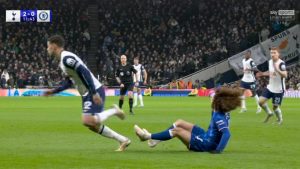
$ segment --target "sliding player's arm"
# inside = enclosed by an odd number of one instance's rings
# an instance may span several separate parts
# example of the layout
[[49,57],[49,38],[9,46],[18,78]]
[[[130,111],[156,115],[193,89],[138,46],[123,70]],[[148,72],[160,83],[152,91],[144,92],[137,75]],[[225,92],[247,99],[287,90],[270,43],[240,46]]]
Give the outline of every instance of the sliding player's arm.
[[220,131],[222,132],[222,136],[220,141],[216,149],[217,150],[215,150],[211,153],[221,153],[223,151],[227,144],[229,140],[231,135],[229,130],[228,128],[224,128]]
[[221,118],[217,120],[216,119],[216,124],[219,131],[220,133],[221,131],[222,135],[219,143],[215,150],[214,150],[210,153],[221,153],[223,151],[227,144],[230,138],[230,134],[229,127],[226,121],[228,120]]
[[91,94],[93,95],[93,99],[94,103],[99,105],[102,104],[102,100],[100,96],[96,91],[93,78],[92,77],[91,73],[86,67],[76,60],[76,58],[72,56],[67,56],[63,58],[63,64],[67,67],[76,71],[76,72],[83,82],[88,89]]
[[44,94],[44,96],[48,96],[58,93],[71,87],[73,84],[70,78],[68,77],[66,77],[65,80],[64,80],[62,85],[52,90],[46,91]]

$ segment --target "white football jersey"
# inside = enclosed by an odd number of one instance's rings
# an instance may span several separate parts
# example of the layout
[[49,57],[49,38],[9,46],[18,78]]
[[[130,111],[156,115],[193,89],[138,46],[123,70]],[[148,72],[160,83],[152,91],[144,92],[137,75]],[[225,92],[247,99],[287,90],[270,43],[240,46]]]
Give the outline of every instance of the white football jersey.
[[137,78],[137,80],[135,76],[133,76],[134,80],[134,81],[139,82],[143,82],[143,80],[144,80],[142,76],[143,76],[143,71],[145,70],[143,65],[139,64],[137,65],[133,65],[134,69],[138,72],[136,74]]
[[[269,80],[269,84],[267,85],[267,89],[273,93],[283,93],[285,90],[285,78],[282,78],[279,73],[275,72],[274,68],[274,64],[272,58],[270,61],[269,59],[269,71],[270,75]],[[275,64],[278,65],[279,70],[284,71],[286,71],[286,67],[284,61],[283,62],[280,58]]]
[[255,82],[256,80],[254,75],[254,71],[249,71],[251,70],[246,71],[246,69],[249,69],[256,68],[256,66],[252,58],[249,58],[247,61],[245,58],[241,61],[243,62],[243,66],[244,74],[242,80],[244,82]]
[[87,78],[89,77],[84,77],[84,74],[81,74],[76,71],[76,70],[79,66],[83,66],[87,71],[92,79],[91,81],[92,81],[95,88],[95,90],[102,86],[102,85],[95,77],[92,73],[78,56],[68,51],[63,51],[61,54],[60,63],[60,67],[63,72],[64,73],[71,78],[72,81],[76,88],[82,96],[87,94],[89,90],[88,88],[89,84],[87,84]]

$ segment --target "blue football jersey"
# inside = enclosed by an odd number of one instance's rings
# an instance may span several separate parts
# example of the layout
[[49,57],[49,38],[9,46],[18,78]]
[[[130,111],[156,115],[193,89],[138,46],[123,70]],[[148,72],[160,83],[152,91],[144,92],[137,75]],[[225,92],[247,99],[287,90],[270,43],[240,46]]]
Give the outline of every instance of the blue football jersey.
[[[205,134],[205,139],[206,139],[208,144],[209,144],[220,151],[222,151],[225,147],[228,141],[230,136],[229,129],[230,114],[228,113],[212,112],[212,116],[210,124],[208,129],[206,133]],[[222,138],[224,136],[224,132],[226,132],[226,136],[225,136],[222,141]]]

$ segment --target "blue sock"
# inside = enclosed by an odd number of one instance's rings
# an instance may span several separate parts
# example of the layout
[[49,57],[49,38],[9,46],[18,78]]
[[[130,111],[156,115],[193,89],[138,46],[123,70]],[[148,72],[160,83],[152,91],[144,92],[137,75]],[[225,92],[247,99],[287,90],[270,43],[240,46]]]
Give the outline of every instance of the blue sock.
[[158,140],[164,140],[162,141],[172,139],[172,135],[171,137],[170,132],[169,130],[173,129],[175,125],[174,124],[166,130],[163,131],[159,133],[151,134],[151,139]]

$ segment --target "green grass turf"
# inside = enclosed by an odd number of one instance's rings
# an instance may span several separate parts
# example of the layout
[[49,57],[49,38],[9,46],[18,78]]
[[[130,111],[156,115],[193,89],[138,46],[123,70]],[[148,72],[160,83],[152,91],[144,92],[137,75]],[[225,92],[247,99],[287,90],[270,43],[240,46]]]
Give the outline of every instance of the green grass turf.
[[[262,124],[265,114],[255,114],[256,107],[252,98],[247,100],[248,112],[240,115],[237,110],[231,113],[231,139],[223,154],[215,155],[207,153],[201,153],[189,152],[179,140],[175,139],[160,144],[154,149],[148,148],[146,142],[140,142],[133,131],[133,125],[138,124],[152,132],[157,132],[165,129],[171,125],[176,119],[180,118],[197,124],[206,129],[210,119],[210,102],[208,98],[168,97],[144,97],[145,107],[135,109],[136,116],[129,116],[123,121],[113,117],[107,120],[106,124],[117,131],[131,138],[132,143],[126,152],[113,152],[118,147],[118,143],[91,132],[81,125],[81,102],[80,97],[52,97],[48,98],[34,97],[1,97],[0,102],[0,168],[6,169],[11,168],[31,169],[35,168],[44,169],[52,168],[54,169],[81,168],[85,169],[114,168],[190,168],[213,169],[222,168],[235,169],[260,168],[285,169],[300,168],[300,154],[299,99],[284,99],[282,108],[284,116],[284,125]],[[118,97],[107,97],[106,107],[118,102]],[[128,100],[124,104],[124,110],[128,111]]]

